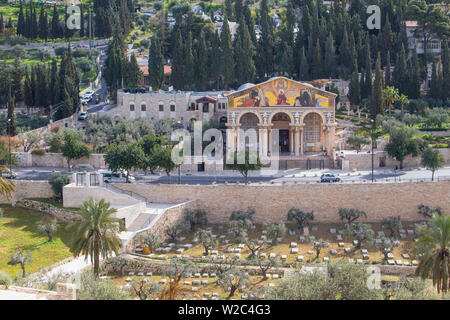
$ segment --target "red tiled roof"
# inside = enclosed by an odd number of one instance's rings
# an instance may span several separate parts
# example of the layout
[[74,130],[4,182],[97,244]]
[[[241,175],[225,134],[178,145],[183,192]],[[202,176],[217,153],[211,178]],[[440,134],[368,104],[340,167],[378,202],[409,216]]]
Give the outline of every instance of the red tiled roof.
[[418,27],[418,22],[416,21],[404,21],[406,27]]
[[[170,66],[166,65],[164,65],[164,75],[171,75],[172,71]],[[149,74],[148,70],[148,66],[141,66],[140,69],[142,72],[144,76],[148,76]]]

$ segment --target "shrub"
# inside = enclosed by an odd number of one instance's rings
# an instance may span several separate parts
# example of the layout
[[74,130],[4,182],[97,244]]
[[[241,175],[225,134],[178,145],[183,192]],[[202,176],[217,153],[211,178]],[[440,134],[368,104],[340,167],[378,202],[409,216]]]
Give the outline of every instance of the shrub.
[[60,173],[55,173],[50,177],[49,182],[54,193],[57,198],[62,198],[63,187],[69,183],[69,178],[67,175]]
[[11,286],[12,281],[11,277],[9,275],[2,271],[0,271],[0,285],[6,286],[7,289],[10,284]]
[[104,280],[96,278],[93,273],[87,272],[81,276],[80,287],[77,291],[77,300],[126,300],[131,298],[128,292],[122,290],[114,284],[113,280]]
[[46,150],[42,148],[35,148],[37,149],[33,149],[31,152],[31,154],[36,155],[44,155],[46,152]]

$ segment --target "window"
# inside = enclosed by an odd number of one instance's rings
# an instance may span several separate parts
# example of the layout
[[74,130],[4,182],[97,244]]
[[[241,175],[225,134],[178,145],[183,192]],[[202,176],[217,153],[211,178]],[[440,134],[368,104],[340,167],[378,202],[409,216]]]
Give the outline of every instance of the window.
[[175,112],[175,105],[171,104],[173,105],[170,105],[170,110],[171,112]]
[[203,103],[203,112],[208,113],[209,111],[209,103]]
[[305,126],[304,135],[305,141],[312,142],[316,142],[320,141],[320,128],[321,118],[319,114],[315,113],[311,113],[306,116],[304,120]]
[[135,111],[135,105],[134,104],[130,104],[130,111]]
[[162,112],[164,111],[164,106],[165,105],[161,104],[159,106],[159,111]]
[[141,106],[141,111],[146,111],[146,106],[147,105],[143,104]]
[[191,103],[188,107],[188,111],[194,111],[195,109],[195,103]]

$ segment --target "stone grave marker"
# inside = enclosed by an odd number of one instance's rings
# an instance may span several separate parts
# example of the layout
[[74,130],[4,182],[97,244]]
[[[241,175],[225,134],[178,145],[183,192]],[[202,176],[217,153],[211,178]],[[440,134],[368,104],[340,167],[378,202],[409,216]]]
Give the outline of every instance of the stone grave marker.
[[330,250],[330,254],[335,255],[339,252],[336,251],[338,250],[332,249]]
[[386,262],[388,262],[388,265],[395,265],[395,261],[392,259],[390,259]]
[[345,246],[344,242],[339,242],[338,245],[340,247],[344,247]]
[[302,255],[300,255],[297,257],[297,261],[302,262],[304,258]]
[[396,264],[399,265],[403,265],[403,264],[402,260],[396,260]]
[[291,248],[291,249],[290,253],[293,254],[297,254],[298,252],[298,248]]
[[290,248],[294,248],[297,247],[297,243],[295,242],[291,242],[290,244]]
[[348,254],[351,253],[351,249],[349,248],[344,248],[344,252]]
[[323,257],[323,261],[326,262],[330,261],[329,260],[329,257]]
[[404,253],[403,255],[402,253],[402,257],[405,259],[410,259],[410,258],[409,254]]
[[331,234],[336,234],[336,229],[335,228],[331,228],[330,231]]

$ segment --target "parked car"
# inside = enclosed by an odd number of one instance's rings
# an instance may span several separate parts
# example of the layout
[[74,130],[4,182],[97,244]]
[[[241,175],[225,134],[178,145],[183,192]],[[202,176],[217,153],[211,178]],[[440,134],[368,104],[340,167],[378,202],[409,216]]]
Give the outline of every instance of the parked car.
[[341,180],[340,178],[331,173],[323,173],[320,178],[320,182],[324,183],[325,182],[340,182]]
[[12,172],[6,172],[1,174],[2,179],[3,178],[10,179],[15,179],[19,176],[16,173],[11,171]]
[[78,117],[78,120],[85,120],[88,116],[87,112],[81,112]]
[[[113,172],[109,170],[103,169],[97,171],[97,173],[102,174],[103,176],[103,181],[106,183],[122,183],[126,182],[126,171],[123,170],[119,172]],[[135,177],[131,175],[129,175],[129,179],[128,183],[131,183],[135,181]]]

